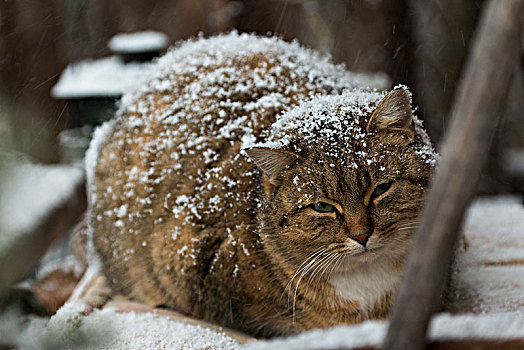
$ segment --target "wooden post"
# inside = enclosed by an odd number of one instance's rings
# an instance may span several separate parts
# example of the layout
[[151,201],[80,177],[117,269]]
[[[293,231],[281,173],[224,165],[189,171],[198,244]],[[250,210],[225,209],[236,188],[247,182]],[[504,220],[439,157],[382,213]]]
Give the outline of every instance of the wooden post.
[[451,126],[443,144],[442,158],[430,192],[407,266],[404,279],[393,310],[391,322],[383,347],[389,350],[400,350],[423,349],[425,342],[425,336],[429,320],[439,301],[439,294],[446,280],[455,244],[466,208],[475,193],[475,187],[486,158],[492,132],[495,127],[498,117],[504,110],[504,103],[521,48],[524,11],[524,0],[492,0],[486,5],[479,26],[451,114]]

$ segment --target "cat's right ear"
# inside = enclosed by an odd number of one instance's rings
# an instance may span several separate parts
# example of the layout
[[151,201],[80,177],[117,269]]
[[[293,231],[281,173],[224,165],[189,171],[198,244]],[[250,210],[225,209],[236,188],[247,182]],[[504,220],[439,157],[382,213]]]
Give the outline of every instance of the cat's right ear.
[[290,152],[277,149],[262,147],[255,147],[244,150],[253,161],[264,173],[271,184],[275,186],[280,185],[281,181],[281,176],[284,170],[296,162],[300,158],[297,154]]
[[410,98],[407,92],[402,89],[398,89],[391,92],[380,101],[367,124],[366,131],[369,132],[373,130],[389,132],[400,132],[407,135],[410,140],[414,140],[414,125],[412,113],[412,108]]

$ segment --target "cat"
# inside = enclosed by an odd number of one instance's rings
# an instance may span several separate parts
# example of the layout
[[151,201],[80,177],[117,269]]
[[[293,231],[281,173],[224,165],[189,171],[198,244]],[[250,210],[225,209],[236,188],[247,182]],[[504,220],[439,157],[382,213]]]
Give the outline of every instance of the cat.
[[388,316],[411,243],[411,237],[437,157],[420,121],[413,115],[409,90],[401,86],[388,93],[363,88],[374,80],[351,73],[315,51],[275,38],[233,32],[208,38],[201,37],[179,44],[156,63],[147,82],[123,97],[117,117],[97,131],[87,156],[90,202],[89,221],[93,246],[113,290],[145,304],[166,307],[259,337],[270,337]]

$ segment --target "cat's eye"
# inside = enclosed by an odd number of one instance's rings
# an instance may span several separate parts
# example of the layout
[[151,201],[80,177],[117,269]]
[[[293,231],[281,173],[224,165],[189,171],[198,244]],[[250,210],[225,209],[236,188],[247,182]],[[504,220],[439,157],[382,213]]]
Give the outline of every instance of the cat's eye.
[[335,206],[325,202],[316,202],[318,203],[311,204],[311,208],[316,211],[322,213],[329,213],[336,212],[336,210]]
[[377,186],[375,188],[371,196],[372,199],[376,198],[387,192],[390,188],[393,182],[387,182],[389,183],[384,183]]

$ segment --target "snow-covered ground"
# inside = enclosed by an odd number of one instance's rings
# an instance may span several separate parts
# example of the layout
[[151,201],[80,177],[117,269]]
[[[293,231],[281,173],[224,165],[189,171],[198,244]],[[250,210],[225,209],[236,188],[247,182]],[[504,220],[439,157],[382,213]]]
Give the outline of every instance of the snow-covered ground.
[[34,321],[25,331],[20,347],[24,349],[62,349],[66,348],[83,349],[222,349],[239,349],[239,342],[225,335],[206,328],[181,322],[175,322],[166,317],[162,317],[151,313],[146,314],[120,313],[111,308],[98,311],[83,317],[84,305],[70,302],[60,309],[56,315],[42,328],[41,321]]
[[[430,328],[430,338],[437,339],[488,338],[493,339],[524,339],[524,207],[519,197],[501,196],[477,199],[469,209],[464,231],[467,248],[459,253],[453,277],[453,305],[459,312],[455,314],[441,313],[433,318]],[[350,347],[380,344],[387,329],[387,321],[371,321],[349,327],[338,327],[326,330],[317,330],[286,338],[242,344],[227,335],[207,328],[173,320],[168,317],[147,313],[121,313],[113,309],[98,310],[85,316],[82,306],[72,302],[67,304],[47,323],[41,320],[33,320],[23,332],[21,347],[27,349],[46,348],[61,348],[80,343],[80,348],[90,349],[313,349]]]
[[7,158],[0,154],[0,159],[3,163],[0,169],[0,195],[1,199],[0,212],[0,246],[10,245],[11,240],[17,240],[20,234],[31,230],[36,226],[44,215],[62,201],[68,198],[75,187],[83,178],[83,172],[81,168],[66,166],[56,166],[37,165],[21,160]]
[[[56,210],[72,199],[84,183],[84,171],[77,167],[61,165],[41,165],[33,164],[28,160],[16,153],[0,152],[0,293],[4,291],[8,286],[22,278],[29,270],[32,264],[36,263],[53,233],[57,234],[56,229],[47,226],[47,232],[40,232],[42,224],[50,219],[49,214]],[[83,208],[76,208],[80,212]],[[69,220],[75,220],[74,216]]]

